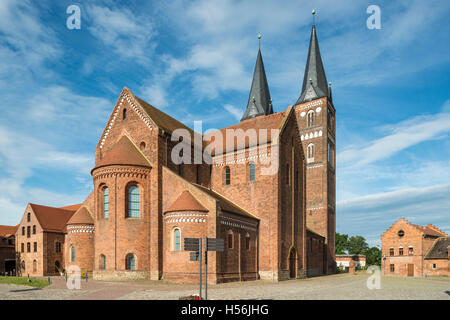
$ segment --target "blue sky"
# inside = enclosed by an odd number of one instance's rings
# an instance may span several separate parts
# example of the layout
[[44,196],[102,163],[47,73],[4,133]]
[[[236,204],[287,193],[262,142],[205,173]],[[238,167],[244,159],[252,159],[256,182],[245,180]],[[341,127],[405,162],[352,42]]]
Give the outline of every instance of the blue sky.
[[[203,120],[203,128],[219,128],[236,123],[245,109],[257,52],[257,34],[262,33],[261,47],[275,111],[281,111],[296,101],[300,93],[311,26],[311,10],[316,8],[316,23],[321,52],[328,80],[332,81],[334,102],[337,112],[337,232],[366,236],[371,244],[379,244],[379,236],[401,216],[417,224],[432,223],[450,233],[450,76],[449,33],[450,2],[446,1],[314,1],[314,8],[310,1],[222,1],[206,0],[158,2],[130,1],[31,1],[1,0],[0,5],[0,78],[1,106],[0,129],[0,224],[17,224],[28,202],[59,206],[82,202],[92,189],[90,171],[94,162],[94,149],[121,89],[126,86],[140,97],[190,126],[194,120]],[[81,10],[81,30],[69,30],[66,26],[67,6],[77,4]],[[381,9],[381,30],[368,30],[366,7],[376,3]]]

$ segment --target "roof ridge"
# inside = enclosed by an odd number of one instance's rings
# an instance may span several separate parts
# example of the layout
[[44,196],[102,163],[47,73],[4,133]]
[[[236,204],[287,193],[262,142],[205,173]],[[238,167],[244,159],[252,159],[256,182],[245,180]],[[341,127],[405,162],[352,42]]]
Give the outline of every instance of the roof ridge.
[[65,207],[56,207],[44,205],[42,205],[34,203],[29,203],[29,205],[42,207],[51,208],[64,211],[70,211],[75,212],[79,209],[76,210],[68,209],[62,209]]

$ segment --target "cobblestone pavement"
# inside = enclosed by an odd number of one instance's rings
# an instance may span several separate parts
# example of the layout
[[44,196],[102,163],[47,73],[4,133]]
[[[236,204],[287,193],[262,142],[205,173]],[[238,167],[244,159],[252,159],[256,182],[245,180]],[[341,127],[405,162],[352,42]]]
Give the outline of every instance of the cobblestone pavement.
[[[361,273],[354,276],[343,274],[297,280],[284,281],[279,283],[260,281],[252,281],[241,283],[233,283],[213,285],[208,286],[208,298],[228,300],[237,299],[302,299],[307,300],[334,299],[366,299],[370,300],[387,299],[417,299],[450,300],[450,278],[403,278],[381,277],[381,289],[368,289],[366,284],[369,274]],[[42,289],[38,289],[25,286],[11,285],[0,285],[0,299],[51,299],[55,300],[72,299],[90,300],[95,299],[177,299],[181,296],[198,293],[198,286],[189,284],[184,285],[167,283],[160,281],[112,282],[91,281],[81,283],[81,290],[68,290],[63,278],[53,278],[52,286]]]

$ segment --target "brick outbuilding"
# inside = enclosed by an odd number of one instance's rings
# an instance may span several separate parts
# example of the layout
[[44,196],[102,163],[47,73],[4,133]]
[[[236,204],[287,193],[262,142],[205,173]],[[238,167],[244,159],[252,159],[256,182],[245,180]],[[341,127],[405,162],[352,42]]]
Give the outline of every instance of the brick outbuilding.
[[448,242],[448,235],[437,227],[430,224],[426,226],[422,226],[411,223],[404,218],[400,218],[397,222],[392,225],[381,237],[382,245],[382,271],[384,275],[403,276],[418,276],[442,274],[447,274],[450,267],[448,263],[448,253],[443,249]]
[[0,225],[0,275],[11,275],[16,274],[16,264],[15,241],[15,234],[19,226],[10,226]]

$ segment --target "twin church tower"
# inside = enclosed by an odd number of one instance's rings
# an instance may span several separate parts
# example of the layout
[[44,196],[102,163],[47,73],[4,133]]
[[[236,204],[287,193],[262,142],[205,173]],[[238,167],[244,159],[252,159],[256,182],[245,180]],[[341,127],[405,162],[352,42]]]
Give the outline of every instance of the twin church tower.
[[[327,249],[326,259],[329,265],[328,269],[333,269],[333,264],[335,260],[335,242],[336,182],[335,152],[336,148],[335,109],[333,103],[331,85],[327,80],[319,48],[314,19],[312,28],[301,93],[294,105],[302,147],[306,160],[306,217],[307,227],[325,237]],[[274,113],[267,78],[265,72],[261,51],[259,46],[250,93],[246,109],[241,121],[255,117],[266,116]]]

